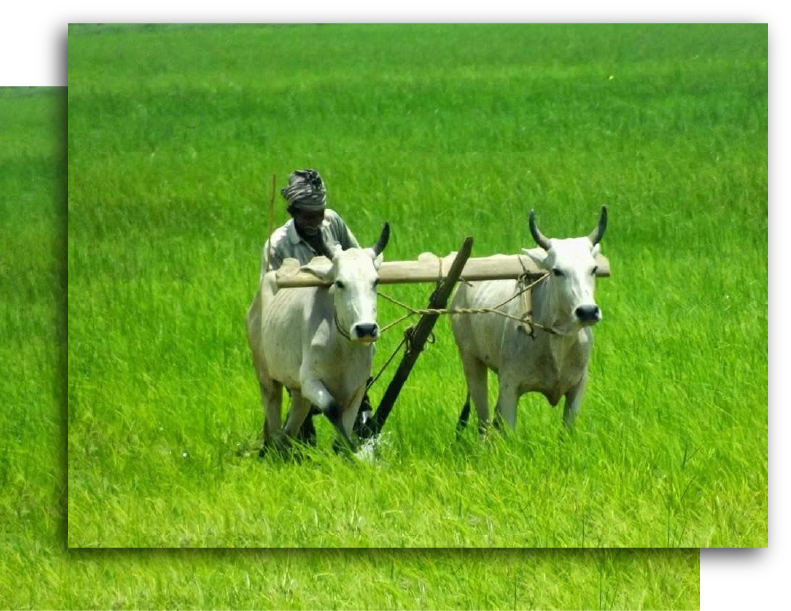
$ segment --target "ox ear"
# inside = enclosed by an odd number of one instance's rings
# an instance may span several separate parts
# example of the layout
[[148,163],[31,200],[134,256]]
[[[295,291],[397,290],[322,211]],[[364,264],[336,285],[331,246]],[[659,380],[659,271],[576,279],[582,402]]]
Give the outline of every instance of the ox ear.
[[319,278],[326,281],[332,281],[332,274],[333,264],[326,256],[316,256],[307,264],[302,266],[300,270],[310,273]]
[[525,255],[529,256],[541,269],[547,269],[546,261],[548,257],[547,251],[542,248],[526,249],[523,248],[522,251]]

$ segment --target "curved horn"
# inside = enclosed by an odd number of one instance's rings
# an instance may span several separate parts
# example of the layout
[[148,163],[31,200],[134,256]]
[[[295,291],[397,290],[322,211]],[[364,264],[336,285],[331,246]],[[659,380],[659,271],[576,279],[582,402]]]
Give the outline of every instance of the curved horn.
[[607,206],[603,204],[600,215],[597,228],[587,236],[594,246],[595,245],[600,242],[604,234],[607,224]]
[[543,235],[538,229],[536,225],[535,216],[535,211],[531,209],[529,217],[529,225],[532,236],[535,241],[539,246],[548,251],[551,247],[550,243],[548,238]]
[[373,251],[377,257],[386,247],[389,240],[390,232],[390,227],[388,222],[385,222],[381,233],[379,238],[376,243],[373,247]]

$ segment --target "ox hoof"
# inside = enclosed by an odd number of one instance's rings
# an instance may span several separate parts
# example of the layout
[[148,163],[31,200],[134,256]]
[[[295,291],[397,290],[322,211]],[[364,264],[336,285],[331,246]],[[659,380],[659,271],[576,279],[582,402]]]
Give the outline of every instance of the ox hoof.
[[357,435],[360,439],[369,439],[375,436],[376,432],[376,429],[371,419],[369,419],[364,422],[360,420],[356,421],[353,428],[353,433]]
[[357,452],[357,448],[355,444],[351,444],[351,445],[344,440],[336,439],[333,443],[332,447],[335,454],[351,458]]
[[297,434],[296,439],[306,445],[315,447],[317,444],[317,435],[313,419],[313,414],[309,413],[305,419]]

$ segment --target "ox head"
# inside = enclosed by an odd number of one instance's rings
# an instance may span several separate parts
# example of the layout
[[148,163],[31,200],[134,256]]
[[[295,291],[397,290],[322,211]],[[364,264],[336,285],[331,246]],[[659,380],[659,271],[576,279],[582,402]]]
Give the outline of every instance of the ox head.
[[564,239],[553,239],[545,237],[538,229],[535,219],[535,212],[531,209],[529,221],[530,231],[540,249],[523,249],[524,253],[531,257],[540,267],[548,272],[549,276],[545,281],[549,297],[553,328],[564,334],[573,333],[581,327],[594,325],[602,319],[602,314],[594,299],[596,264],[595,258],[600,248],[599,243],[603,236],[607,223],[607,207],[603,205],[597,227],[587,237]]
[[350,340],[365,344],[375,342],[379,336],[379,328],[377,322],[377,298],[378,270],[382,261],[382,253],[389,239],[390,230],[389,223],[385,223],[380,237],[372,248],[350,248],[344,251],[339,244],[323,253],[331,261],[325,265],[311,265],[306,267],[313,273],[331,284],[329,291],[333,298],[335,321],[341,333]]

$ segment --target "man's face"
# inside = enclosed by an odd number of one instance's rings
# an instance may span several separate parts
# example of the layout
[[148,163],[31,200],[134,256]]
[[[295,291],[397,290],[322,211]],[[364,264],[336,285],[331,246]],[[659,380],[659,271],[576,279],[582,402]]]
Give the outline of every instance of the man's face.
[[324,219],[324,209],[317,210],[313,209],[309,210],[300,208],[294,205],[290,210],[292,216],[298,229],[303,233],[307,235],[316,235]]

